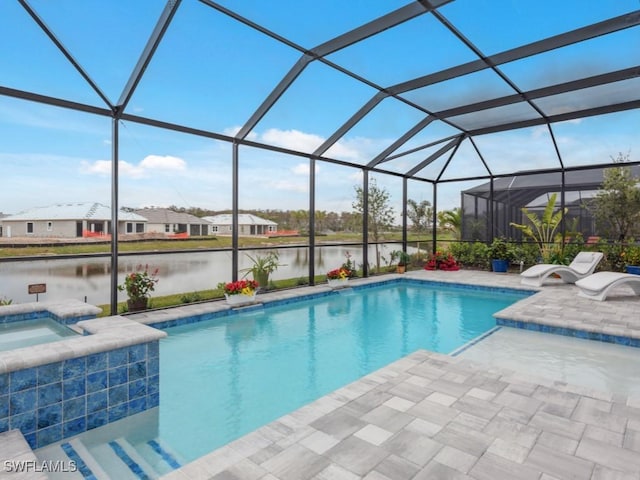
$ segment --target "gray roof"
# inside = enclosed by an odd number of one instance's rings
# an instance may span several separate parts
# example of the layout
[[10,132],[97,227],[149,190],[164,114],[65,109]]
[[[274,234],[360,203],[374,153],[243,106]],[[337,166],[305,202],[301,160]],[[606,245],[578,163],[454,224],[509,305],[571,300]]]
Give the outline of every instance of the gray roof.
[[[100,220],[107,221],[111,220],[112,211],[110,207],[96,202],[81,202],[77,203],[63,203],[42,207],[37,207],[4,217],[2,221],[22,221],[75,220],[85,219],[88,220]],[[118,215],[120,221],[129,221],[144,222],[148,219],[132,212],[127,212],[121,210]]]
[[[251,214],[238,214],[238,223],[241,225],[270,225],[277,226],[277,223]],[[232,225],[232,214],[219,214],[219,215],[203,217],[215,225]]]
[[136,213],[148,219],[148,222],[154,224],[205,224],[209,222],[205,219],[187,213],[179,212],[164,208],[147,207],[149,208],[139,209],[135,210]]

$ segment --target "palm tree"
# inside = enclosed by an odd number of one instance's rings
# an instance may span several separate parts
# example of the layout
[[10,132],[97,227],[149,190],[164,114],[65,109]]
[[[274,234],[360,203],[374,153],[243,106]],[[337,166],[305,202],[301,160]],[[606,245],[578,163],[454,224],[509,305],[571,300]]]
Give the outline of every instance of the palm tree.
[[440,211],[437,215],[439,224],[442,229],[452,232],[455,239],[460,239],[462,222],[462,211],[460,207],[455,208],[451,210]]

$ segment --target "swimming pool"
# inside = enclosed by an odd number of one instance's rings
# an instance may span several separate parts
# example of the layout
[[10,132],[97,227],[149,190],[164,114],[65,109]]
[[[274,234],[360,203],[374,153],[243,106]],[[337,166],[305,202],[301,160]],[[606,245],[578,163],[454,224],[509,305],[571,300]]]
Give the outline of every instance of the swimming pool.
[[[160,341],[160,406],[156,415],[140,414],[145,419],[132,429],[130,419],[103,428],[112,430],[113,434],[102,434],[102,428],[83,433],[83,447],[104,466],[121,461],[128,464],[134,457],[136,465],[153,464],[155,470],[161,472],[171,464],[185,464],[283,415],[418,349],[449,353],[495,326],[494,313],[529,294],[506,289],[485,289],[443,285],[414,281],[343,290],[319,297],[275,306],[251,307],[248,311],[166,329],[168,337]],[[75,446],[72,440],[66,448]]]
[[57,341],[67,337],[77,335],[74,331],[51,318],[38,318],[34,319],[4,323],[0,323],[0,351],[5,351],[35,345]]

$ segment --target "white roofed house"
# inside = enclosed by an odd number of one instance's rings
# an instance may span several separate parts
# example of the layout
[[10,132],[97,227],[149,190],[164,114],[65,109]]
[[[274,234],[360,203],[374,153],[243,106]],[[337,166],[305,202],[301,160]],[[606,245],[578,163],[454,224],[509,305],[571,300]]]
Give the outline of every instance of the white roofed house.
[[[246,236],[250,236],[255,235],[259,236],[273,234],[277,232],[278,228],[278,224],[270,220],[264,219],[251,214],[238,214],[239,235]],[[219,215],[203,217],[211,223],[211,233],[215,235],[232,235],[232,214],[219,214]]]
[[[14,215],[9,215],[0,219],[2,226],[2,236],[7,237],[60,238],[73,238],[106,236],[111,234],[111,207],[95,202],[81,202],[79,203],[64,203],[30,209]],[[147,219],[132,212],[120,211],[118,215],[118,225],[119,233],[123,234],[144,233]]]
[[148,220],[147,227],[147,232],[154,233],[162,233],[169,236],[203,236],[209,234],[210,224],[206,219],[182,212],[177,212],[166,208],[148,207],[147,208],[134,210],[138,215],[144,216]]

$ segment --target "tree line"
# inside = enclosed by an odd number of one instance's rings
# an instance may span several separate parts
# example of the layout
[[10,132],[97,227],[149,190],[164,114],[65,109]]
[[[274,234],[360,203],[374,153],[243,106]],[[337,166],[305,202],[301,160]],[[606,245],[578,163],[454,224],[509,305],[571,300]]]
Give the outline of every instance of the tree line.
[[[320,210],[316,210],[314,216],[316,232],[342,232],[353,233],[361,231],[364,208],[364,192],[361,186],[354,186],[354,200],[352,204],[353,211],[345,211],[339,212]],[[378,186],[375,180],[371,180],[368,189],[368,225],[374,241],[378,240],[379,234],[386,231],[400,230],[402,226],[394,224],[396,213],[390,203],[390,194],[385,188]],[[307,233],[309,225],[310,210],[248,209],[238,212],[254,215],[277,223],[280,230],[296,230],[302,233]],[[417,233],[423,233],[431,231],[434,226],[433,210],[430,202],[425,200],[419,202],[408,198],[407,205],[407,216],[411,224],[410,229]],[[454,237],[459,238],[461,223],[461,208],[437,212],[437,223],[440,228],[450,231]],[[168,208],[177,212],[192,214],[197,217],[212,216],[219,214],[230,214],[230,210],[217,211],[195,207],[180,207],[173,205]]]

